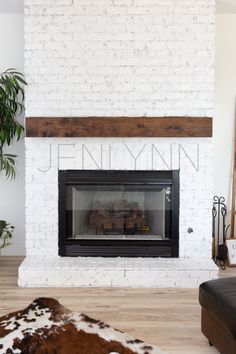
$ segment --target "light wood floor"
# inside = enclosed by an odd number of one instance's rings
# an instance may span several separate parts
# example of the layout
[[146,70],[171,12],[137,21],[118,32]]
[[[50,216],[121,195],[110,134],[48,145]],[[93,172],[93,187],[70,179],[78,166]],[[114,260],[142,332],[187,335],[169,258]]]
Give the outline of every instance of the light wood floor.
[[[200,332],[200,307],[198,303],[198,290],[180,289],[107,289],[62,288],[20,289],[17,286],[17,269],[23,258],[18,257],[0,257],[0,316],[15,310],[24,308],[35,298],[40,296],[53,297],[57,299],[65,306],[72,310],[86,313],[95,318],[104,320],[116,328],[125,331],[130,334],[153,344],[158,344],[169,353],[174,354],[214,354],[218,353],[215,349],[208,346],[208,342]],[[235,270],[232,269],[223,275],[235,275]]]

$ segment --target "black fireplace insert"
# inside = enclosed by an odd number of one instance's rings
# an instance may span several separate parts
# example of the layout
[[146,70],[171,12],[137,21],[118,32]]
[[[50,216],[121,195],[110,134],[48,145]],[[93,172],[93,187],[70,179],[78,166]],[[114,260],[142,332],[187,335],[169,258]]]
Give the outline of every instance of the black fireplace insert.
[[179,171],[122,171],[114,170],[110,171],[98,170],[59,170],[59,256],[66,256],[143,257],[178,257],[179,253]]

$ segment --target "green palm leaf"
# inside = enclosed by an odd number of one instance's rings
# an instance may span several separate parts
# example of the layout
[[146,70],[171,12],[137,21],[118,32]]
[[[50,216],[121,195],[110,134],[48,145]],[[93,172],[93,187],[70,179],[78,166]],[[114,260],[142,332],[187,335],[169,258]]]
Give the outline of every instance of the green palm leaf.
[[3,153],[3,149],[4,145],[10,145],[15,138],[18,140],[21,138],[24,132],[24,128],[22,124],[17,120],[18,115],[22,113],[24,109],[24,86],[27,85],[23,75],[15,70],[13,67],[0,74],[0,171],[4,172],[7,178],[15,178],[15,161],[16,157],[15,155],[5,154]]

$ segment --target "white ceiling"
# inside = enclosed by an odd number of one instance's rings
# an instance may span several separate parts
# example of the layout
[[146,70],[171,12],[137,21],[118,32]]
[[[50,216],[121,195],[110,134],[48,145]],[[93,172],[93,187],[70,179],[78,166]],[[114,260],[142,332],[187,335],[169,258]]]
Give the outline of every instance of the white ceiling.
[[[0,13],[23,13],[23,0],[0,0]],[[217,6],[217,13],[236,13],[236,0],[216,0]]]

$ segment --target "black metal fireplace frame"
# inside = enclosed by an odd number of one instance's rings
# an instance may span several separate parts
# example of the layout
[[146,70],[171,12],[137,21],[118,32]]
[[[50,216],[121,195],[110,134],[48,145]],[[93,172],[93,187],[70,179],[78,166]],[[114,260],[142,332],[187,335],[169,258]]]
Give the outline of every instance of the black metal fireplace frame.
[[[59,170],[59,237],[59,256],[79,256],[126,257],[179,257],[179,170],[165,171],[126,171],[114,170],[110,171],[100,170]],[[171,223],[171,240],[157,240],[153,241],[143,240],[99,240],[89,239],[85,240],[71,239],[66,239],[66,186],[76,184],[86,185],[103,184],[107,184],[142,185],[146,184],[159,185],[167,185],[172,186],[172,200]]]

